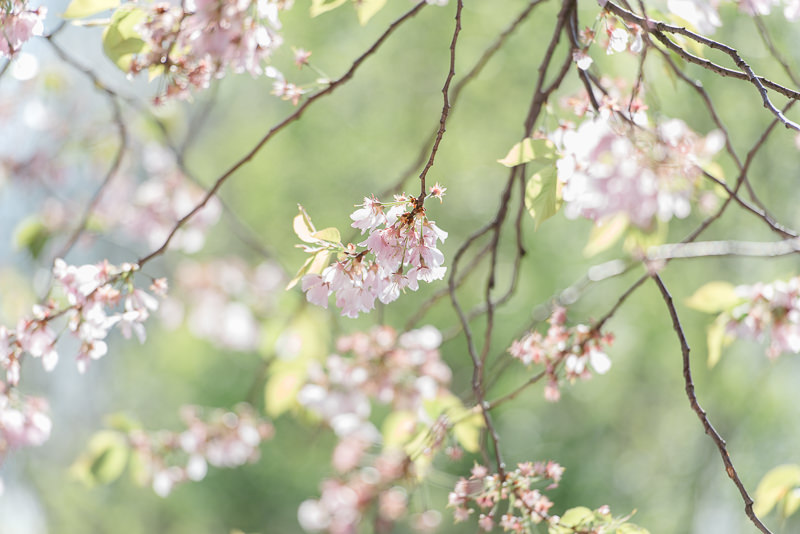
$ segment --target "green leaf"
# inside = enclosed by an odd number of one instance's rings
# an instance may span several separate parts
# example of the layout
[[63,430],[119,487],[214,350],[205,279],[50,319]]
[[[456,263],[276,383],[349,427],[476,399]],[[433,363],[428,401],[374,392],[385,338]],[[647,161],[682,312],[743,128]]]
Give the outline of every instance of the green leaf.
[[14,244],[17,249],[26,249],[34,259],[38,258],[51,236],[51,233],[38,217],[32,216],[22,220],[16,227],[14,235]]
[[529,212],[535,221],[535,230],[544,221],[551,217],[557,212],[560,207],[561,202],[560,187],[557,176],[557,170],[555,165],[550,165],[543,168],[532,176],[527,185],[525,193],[525,204]]
[[139,8],[127,5],[114,12],[110,23],[103,33],[103,48],[107,57],[124,72],[128,72],[134,54],[138,54],[144,51],[146,44],[136,29],[146,16],[146,12]]
[[307,213],[302,206],[298,204],[299,213],[293,220],[293,228],[296,234],[302,241],[310,243],[317,243],[319,240],[312,235],[317,231]]
[[310,13],[311,17],[315,17],[321,14],[334,9],[344,4],[347,0],[312,0],[310,8]]
[[794,514],[800,507],[800,489],[794,488],[786,494],[782,502],[782,506],[780,511],[782,518],[787,518]]
[[117,8],[120,4],[120,0],[72,0],[63,14],[61,18],[70,19],[74,19],[87,17],[108,10]]
[[790,464],[786,464],[774,468],[765,474],[765,475],[759,483],[754,494],[754,501],[753,511],[758,516],[762,516],[768,514],[776,505],[782,499],[792,490],[800,486],[800,465]]
[[382,425],[381,431],[383,439],[384,448],[402,448],[411,442],[415,435],[417,427],[417,418],[413,412],[409,411],[393,411],[387,416]]
[[289,282],[286,287],[286,291],[292,288],[307,274],[320,274],[329,263],[330,251],[326,250],[319,250],[307,259],[306,260],[293,278]]
[[480,431],[483,427],[484,423],[482,415],[464,406],[460,399],[452,394],[445,394],[424,402],[424,409],[431,419],[435,420],[441,415],[445,415],[452,425],[453,435],[462,447],[469,452],[478,452],[480,445],[479,441]]
[[715,320],[707,329],[707,336],[708,358],[707,363],[709,368],[713,368],[717,364],[721,357],[722,348],[726,345],[730,343],[730,339],[726,334],[726,326],[730,318],[728,314],[720,314]]
[[307,374],[306,369],[307,363],[295,361],[287,362],[278,361],[273,363],[273,371],[266,383],[264,391],[265,411],[270,417],[275,418],[297,405],[297,394],[305,383]]
[[130,448],[124,435],[119,432],[106,430],[95,433],[89,441],[87,452],[79,457],[70,469],[71,474],[90,486],[110,483],[117,479],[123,472],[128,461]]
[[341,238],[340,233],[338,229],[334,227],[330,227],[322,230],[317,231],[312,234],[312,237],[317,240],[326,241],[332,243],[337,244],[341,242]]
[[559,524],[563,526],[572,527],[579,527],[584,523],[593,521],[594,517],[594,512],[590,509],[582,506],[569,509],[562,515]]
[[363,26],[378,12],[385,6],[387,0],[362,0],[357,2],[355,7],[359,22]]
[[651,534],[647,529],[631,523],[624,523],[616,530],[616,534]]
[[690,297],[686,300],[685,304],[691,308],[706,313],[717,313],[731,309],[741,301],[741,297],[737,296],[735,290],[735,286],[727,282],[721,281],[712,281],[702,286]]
[[539,139],[525,138],[524,140],[514,145],[505,157],[496,161],[507,167],[514,167],[518,165],[536,161],[539,162],[539,167],[530,170],[536,170],[550,164],[555,160],[556,154],[556,149],[554,144],[548,139]]
[[593,227],[589,237],[589,241],[584,248],[583,253],[585,257],[591,257],[607,249],[619,240],[628,227],[629,221],[626,215],[620,213],[607,220]]

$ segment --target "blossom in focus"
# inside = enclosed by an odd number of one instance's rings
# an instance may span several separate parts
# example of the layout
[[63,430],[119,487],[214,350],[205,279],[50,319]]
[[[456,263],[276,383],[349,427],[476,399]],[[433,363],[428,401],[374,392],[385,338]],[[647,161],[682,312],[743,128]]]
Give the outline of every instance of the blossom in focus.
[[24,0],[13,0],[7,9],[0,9],[0,56],[10,57],[17,53],[24,43],[34,36],[41,36],[43,32],[43,22],[47,12],[47,7],[39,7],[34,10],[30,9]]
[[[339,259],[323,269],[321,273],[306,274],[302,279],[302,287],[309,302],[326,307],[329,295],[333,294],[343,316],[354,317],[374,309],[376,299],[385,304],[395,301],[405,290],[417,291],[420,281],[430,283],[445,276],[444,256],[437,246],[445,241],[448,234],[427,218],[424,207],[412,197],[397,194],[393,203],[383,203],[374,197],[365,197],[363,202],[351,215],[352,227],[370,235],[357,246],[366,248],[359,250],[356,245],[327,244],[328,250],[339,253]],[[441,199],[446,189],[437,183],[431,194]],[[321,248],[302,245],[308,252],[316,254]]]

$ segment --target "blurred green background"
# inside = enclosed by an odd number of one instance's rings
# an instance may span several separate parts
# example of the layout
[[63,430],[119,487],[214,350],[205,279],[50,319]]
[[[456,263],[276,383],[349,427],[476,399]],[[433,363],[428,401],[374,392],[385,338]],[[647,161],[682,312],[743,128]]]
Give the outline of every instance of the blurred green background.
[[[231,407],[262,386],[263,361],[274,356],[274,335],[257,351],[235,353],[194,338],[185,326],[167,333],[152,324],[144,346],[112,338],[111,353],[80,377],[68,361],[48,376],[32,361],[25,370],[42,393],[52,399],[54,430],[44,447],[14,453],[3,466],[7,492],[0,502],[0,533],[157,533],[300,532],[295,513],[301,501],[318,496],[318,481],[331,474],[330,451],[335,442],[330,432],[286,414],[275,420],[276,437],[263,445],[261,461],[233,470],[211,469],[205,480],[180,486],[165,500],[125,476],[107,486],[88,488],[71,477],[68,469],[107,414],[122,411],[133,415],[150,428],[179,428],[178,408],[184,404]],[[534,387],[494,414],[507,463],[552,459],[567,467],[561,486],[550,494],[557,513],[579,504],[595,508],[607,503],[617,515],[636,510],[633,521],[656,533],[738,534],[755,531],[712,443],[689,406],[683,388],[680,348],[657,288],[649,281],[626,302],[606,327],[617,338],[609,353],[614,363],[610,373],[564,388],[560,403],[544,402],[541,387]],[[290,224],[300,202],[319,227],[338,226],[345,237],[353,205],[396,184],[438,123],[455,4],[427,8],[397,31],[348,83],[310,108],[300,121],[281,133],[224,186],[221,196],[291,275],[304,259]],[[697,259],[672,262],[662,276],[674,297],[691,346],[698,399],[727,443],[734,462],[751,494],[763,474],[778,464],[800,462],[800,396],[798,364],[792,355],[770,363],[760,345],[740,341],[725,349],[721,362],[711,371],[706,366],[705,330],[714,317],[686,308],[684,299],[712,279],[744,284],[797,275],[796,257],[777,259]],[[488,221],[497,210],[508,170],[496,163],[520,137],[542,55],[559,7],[551,1],[538,7],[457,101],[428,183],[439,181],[448,188],[444,204],[428,203],[428,215],[451,234],[443,247],[448,264],[465,237]],[[268,80],[232,75],[221,82],[217,94],[199,94],[194,105],[177,105],[158,111],[177,138],[186,134],[190,116],[203,112],[206,121],[185,157],[189,169],[207,185],[236,161],[274,124],[293,111],[291,104],[275,99]],[[532,219],[524,220],[525,257],[517,293],[498,311],[492,353],[502,364],[507,346],[529,326],[536,308],[580,278],[590,266],[624,255],[619,245],[592,259],[581,254],[592,224],[558,215],[534,231]],[[312,50],[312,63],[335,79],[411,4],[395,0],[361,28],[348,5],[311,20],[303,0],[283,16],[286,55],[275,59],[290,79],[314,76],[291,65],[290,45]],[[301,315],[319,330],[305,328],[301,333],[330,343],[330,334],[351,332],[383,322],[399,328],[443,283],[407,295],[380,312],[352,320],[303,306],[299,289],[276,296],[278,304],[263,320],[266,331],[280,331]],[[755,161],[750,176],[756,191],[778,220],[798,227],[798,158],[793,132],[777,129]],[[737,149],[744,153],[771,120],[753,86],[685,66],[686,74],[703,82]],[[665,75],[664,63],[652,51],[646,65],[646,99],[652,116],[681,118],[702,135],[714,127],[695,92]],[[462,75],[528,2],[466,2],[456,72]],[[713,37],[736,46],[759,74],[790,84],[759,39],[752,22],[729,4],[721,7],[725,24]],[[586,322],[603,315],[643,270],[592,285],[568,311],[571,322]],[[411,510],[442,509],[457,477],[468,473],[474,457],[457,462],[436,461],[435,472],[412,497]],[[753,217],[733,207],[703,238],[770,240],[774,237]],[[223,221],[213,230],[199,258],[236,255],[255,263],[262,258],[233,237],[232,225]],[[471,365],[462,335],[445,342],[441,353],[454,371],[453,390],[470,402]],[[638,59],[625,53],[608,56],[596,47],[592,52],[599,73],[634,82]],[[765,20],[792,66],[798,65],[797,32],[776,15]],[[523,381],[528,374],[514,361],[487,394],[494,399]],[[448,302],[442,301],[422,320],[447,332],[459,322]],[[581,89],[572,72],[548,109],[547,126],[566,115],[557,100]],[[97,32],[72,27],[60,38],[83,48],[99,47]],[[510,281],[513,239],[505,232],[497,287],[505,288]],[[669,223],[669,242],[679,241],[701,221],[696,209],[688,219]],[[467,304],[482,298],[486,272],[480,268],[461,294]],[[444,509],[440,532],[475,532],[474,524],[453,525],[450,511]],[[150,268],[157,276],[177,263],[181,253],[171,253]],[[581,5],[581,24],[592,25],[599,8],[589,1]],[[777,532],[800,532],[797,518],[780,525],[774,516],[767,519]],[[736,176],[730,157],[717,159],[729,181]],[[122,261],[131,255],[100,244],[100,251]],[[159,135],[142,121],[134,128],[138,135]],[[100,75],[124,83],[109,64]],[[417,192],[416,168],[404,186]],[[30,261],[16,259],[7,263],[30,269]],[[560,60],[568,49],[562,41],[555,55]],[[259,389],[254,404],[264,408]],[[89,89],[81,97],[100,98]]]

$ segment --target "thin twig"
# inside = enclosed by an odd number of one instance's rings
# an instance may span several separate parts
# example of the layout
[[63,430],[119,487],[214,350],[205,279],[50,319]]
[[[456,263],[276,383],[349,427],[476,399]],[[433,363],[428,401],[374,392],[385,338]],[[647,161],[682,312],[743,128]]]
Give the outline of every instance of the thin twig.
[[658,274],[653,274],[652,277],[659,289],[669,312],[673,327],[680,343],[683,363],[683,373],[686,394],[692,409],[700,420],[706,433],[710,436],[719,451],[727,474],[735,484],[744,502],[746,515],[760,531],[766,534],[771,534],[770,530],[760,521],[753,511],[753,501],[743,484],[732,462],[724,440],[711,423],[706,413],[699,404],[695,392],[690,361],[690,348],[678,316],[672,297]]
[[426,177],[428,172],[433,165],[440,144],[446,130],[446,122],[450,108],[449,95],[449,89],[451,82],[455,75],[456,48],[458,36],[461,29],[461,16],[463,8],[463,0],[458,0],[456,9],[455,20],[456,22],[450,46],[450,59],[449,70],[442,90],[443,98],[443,105],[439,123],[439,127],[433,144],[429,158],[419,177],[421,191],[416,201],[421,205],[426,197]]

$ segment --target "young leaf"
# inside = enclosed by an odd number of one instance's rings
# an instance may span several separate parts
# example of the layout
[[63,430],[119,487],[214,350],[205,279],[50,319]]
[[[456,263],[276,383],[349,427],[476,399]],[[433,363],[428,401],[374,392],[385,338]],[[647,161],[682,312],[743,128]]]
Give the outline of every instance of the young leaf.
[[[549,139],[539,139],[525,138],[524,140],[514,145],[505,157],[496,161],[507,167],[513,167],[522,164],[538,161],[540,164],[539,168],[552,163],[556,156],[556,151],[555,146]],[[531,169],[535,171],[539,169]]]
[[693,309],[707,313],[717,313],[728,310],[735,306],[742,299],[735,292],[735,286],[727,282],[721,281],[712,281],[702,286],[690,297],[685,301],[686,305]]
[[346,2],[346,0],[312,0],[310,8],[310,13],[311,17],[315,17],[321,14],[336,8],[340,6]]
[[535,221],[535,230],[545,220],[556,214],[561,204],[561,198],[556,166],[553,164],[543,168],[532,176],[527,185],[525,193],[525,204],[531,215]]
[[359,22],[363,27],[369,20],[371,18],[385,6],[387,0],[362,0],[357,2],[355,6]]
[[303,361],[275,361],[270,376],[264,387],[265,412],[274,419],[297,404],[297,394],[303,386],[307,375],[307,363]]
[[109,484],[118,478],[124,470],[128,460],[130,448],[124,435],[115,431],[101,431],[94,434],[89,442],[87,452],[80,456],[70,469],[72,475],[90,486],[98,484]]
[[621,238],[628,226],[629,220],[625,214],[620,213],[592,228],[588,242],[584,248],[583,253],[585,257],[591,257],[609,248]]
[[146,12],[140,8],[127,6],[116,10],[112,16],[110,25],[104,30],[102,39],[104,52],[108,58],[124,72],[129,71],[133,55],[144,51],[146,44],[136,29],[146,16]]
[[713,368],[718,362],[721,357],[722,348],[731,342],[730,338],[726,334],[726,324],[731,319],[727,313],[723,313],[715,319],[715,321],[707,328],[707,333],[708,358],[707,363],[709,368]]
[[75,19],[87,17],[108,10],[117,8],[120,4],[120,0],[72,0],[63,14],[61,18],[70,19]]
[[754,494],[754,501],[753,512],[758,516],[762,516],[768,514],[788,493],[796,488],[800,487],[800,465],[790,464],[786,464],[774,468],[767,473],[765,475],[759,483]]
[[384,448],[400,448],[409,443],[415,435],[417,424],[417,418],[413,412],[409,411],[393,411],[387,416],[382,425],[381,432],[383,439],[383,444]]
[[341,242],[341,238],[340,233],[338,229],[334,227],[330,227],[314,232],[311,237],[319,241],[325,241],[336,244]]
[[317,231],[310,218],[302,206],[298,204],[299,211],[300,213],[293,219],[293,228],[296,234],[302,241],[310,243],[316,243],[319,241],[312,235]]

